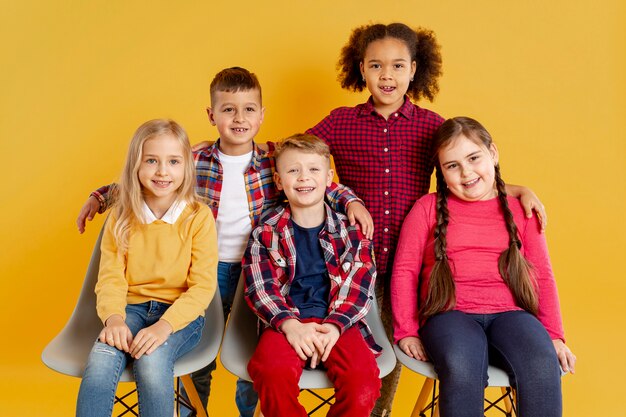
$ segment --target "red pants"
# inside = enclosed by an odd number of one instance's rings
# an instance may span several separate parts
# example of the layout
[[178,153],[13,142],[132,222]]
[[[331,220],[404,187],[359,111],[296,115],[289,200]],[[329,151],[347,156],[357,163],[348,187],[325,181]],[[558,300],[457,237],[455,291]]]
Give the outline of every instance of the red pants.
[[[340,336],[324,365],[327,370],[327,375],[335,388],[335,401],[326,417],[368,417],[380,393],[381,383],[379,377],[379,370],[374,356],[357,328],[351,327]],[[299,389],[299,380],[306,362],[300,359],[283,334],[272,329],[266,329],[262,334],[255,352],[248,365],[248,371],[253,381],[254,387],[259,395],[261,410],[265,417],[306,417],[308,412],[298,403]]]

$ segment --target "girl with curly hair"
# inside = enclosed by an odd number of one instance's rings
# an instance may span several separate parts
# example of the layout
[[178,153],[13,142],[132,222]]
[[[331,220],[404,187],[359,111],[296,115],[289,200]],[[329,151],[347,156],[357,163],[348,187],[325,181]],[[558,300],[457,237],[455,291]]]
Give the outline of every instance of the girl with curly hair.
[[[440,48],[432,31],[424,29],[413,29],[402,23],[374,24],[356,27],[342,50],[338,64],[339,80],[343,88],[354,91],[368,90],[371,95],[367,101],[354,107],[338,107],[308,132],[321,138],[329,145],[340,180],[352,189],[366,203],[374,222],[374,245],[378,271],[377,294],[387,332],[391,333],[391,308],[387,292],[397,243],[402,223],[414,202],[420,197],[428,193],[433,166],[430,158],[433,134],[445,120],[440,116],[411,102],[425,98],[432,101],[439,90],[438,79],[442,73],[442,62]],[[384,378],[381,394],[372,416],[389,415],[400,372],[399,364],[390,375]],[[542,206],[532,192],[522,187],[508,187],[509,194],[523,198],[522,202],[528,215],[535,209],[542,211]]]

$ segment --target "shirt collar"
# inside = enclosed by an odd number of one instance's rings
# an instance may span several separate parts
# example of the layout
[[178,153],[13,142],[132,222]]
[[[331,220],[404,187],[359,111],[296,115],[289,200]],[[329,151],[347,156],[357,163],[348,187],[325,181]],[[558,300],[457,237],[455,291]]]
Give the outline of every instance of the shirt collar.
[[[257,171],[261,171],[261,160],[266,157],[267,157],[267,153],[260,149],[254,141],[253,146],[251,162],[251,166]],[[219,147],[220,139],[218,139],[212,146],[207,149],[207,153],[215,160],[219,162]]]
[[153,212],[149,208],[145,201],[143,201],[142,211],[143,221],[144,224],[150,224],[158,220],[161,220],[169,224],[173,224],[177,221],[181,214],[188,204],[184,201],[175,201],[166,212],[161,219],[157,219]]
[[[410,119],[415,111],[415,107],[407,95],[405,95],[403,105],[394,113],[398,113],[404,116],[405,118]],[[374,107],[373,100],[372,96],[370,96],[366,103],[364,103],[360,109],[359,114],[364,115],[378,114]]]
[[[334,234],[338,232],[340,220],[336,212],[329,207],[327,203],[324,203],[325,211],[326,211],[325,224],[323,229],[329,233]],[[288,204],[281,208],[282,212],[276,213],[280,215],[276,223],[276,230],[281,230],[284,228],[289,226],[289,220],[291,220],[291,210]]]

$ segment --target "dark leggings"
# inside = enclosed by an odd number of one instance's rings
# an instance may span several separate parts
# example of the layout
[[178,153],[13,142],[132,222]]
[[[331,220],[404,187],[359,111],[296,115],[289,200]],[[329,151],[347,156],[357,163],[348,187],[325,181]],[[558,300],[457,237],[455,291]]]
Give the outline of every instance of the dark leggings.
[[509,374],[512,384],[517,389],[518,413],[519,417],[560,417],[562,413],[560,367],[552,341],[542,324],[532,315],[524,311],[513,311],[495,314],[467,314],[457,311],[450,311],[432,316],[420,330],[420,336],[427,353],[434,365],[440,381],[440,413],[442,417],[476,417],[484,415],[484,388],[488,385],[487,368],[489,363],[501,367]]

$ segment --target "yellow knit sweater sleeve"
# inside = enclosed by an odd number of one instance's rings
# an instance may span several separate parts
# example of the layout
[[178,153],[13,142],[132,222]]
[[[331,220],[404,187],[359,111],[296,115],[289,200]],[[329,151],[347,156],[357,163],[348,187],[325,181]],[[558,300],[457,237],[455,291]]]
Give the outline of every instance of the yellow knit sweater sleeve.
[[98,280],[95,287],[95,291],[97,298],[97,314],[104,324],[111,315],[120,314],[124,319],[126,318],[125,309],[127,301],[128,285],[125,274],[125,257],[118,257],[118,249],[113,232],[114,227],[117,221],[115,213],[111,213],[105,224],[101,244],[101,255]]

